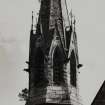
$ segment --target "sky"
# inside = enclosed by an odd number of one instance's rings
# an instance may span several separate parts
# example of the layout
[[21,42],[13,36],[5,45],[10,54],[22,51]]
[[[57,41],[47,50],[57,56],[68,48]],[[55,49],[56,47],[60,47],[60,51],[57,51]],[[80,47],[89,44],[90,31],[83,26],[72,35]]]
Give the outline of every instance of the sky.
[[[38,0],[0,0],[0,104],[3,105],[24,105],[24,102],[19,101],[18,94],[21,90],[28,86],[28,74],[22,70],[28,66],[25,63],[26,60],[28,60],[29,44],[29,39],[31,24],[31,18],[32,10],[34,10],[35,17],[38,12],[39,8]],[[85,105],[90,105],[92,101],[97,93],[100,87],[105,79],[105,46],[104,48],[105,42],[105,11],[104,13],[105,8],[104,3],[105,5],[105,0],[68,0],[69,12],[72,8],[73,13],[76,17],[77,22],[76,23],[76,29],[78,40],[79,60],[83,65],[83,67],[79,70],[80,72],[79,76],[80,94],[82,98],[82,103]]]

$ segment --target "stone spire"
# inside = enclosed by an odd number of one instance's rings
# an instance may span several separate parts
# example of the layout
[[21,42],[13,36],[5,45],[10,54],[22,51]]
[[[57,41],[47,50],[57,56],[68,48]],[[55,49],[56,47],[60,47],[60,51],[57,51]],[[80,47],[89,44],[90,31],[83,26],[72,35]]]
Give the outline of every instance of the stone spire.
[[[30,39],[30,43],[29,64],[29,105],[52,104],[57,105],[55,104],[61,105],[59,104],[70,105],[80,105],[79,102],[78,95],[79,97],[78,90],[77,80],[78,78],[78,58],[77,45],[76,33],[74,36],[74,32],[70,23],[66,5],[66,0],[40,0],[41,4],[39,14],[38,22],[36,26],[36,32],[34,35],[31,31]],[[33,14],[32,17],[32,26],[31,30],[33,31]],[[64,14],[64,10],[65,12],[67,14]]]

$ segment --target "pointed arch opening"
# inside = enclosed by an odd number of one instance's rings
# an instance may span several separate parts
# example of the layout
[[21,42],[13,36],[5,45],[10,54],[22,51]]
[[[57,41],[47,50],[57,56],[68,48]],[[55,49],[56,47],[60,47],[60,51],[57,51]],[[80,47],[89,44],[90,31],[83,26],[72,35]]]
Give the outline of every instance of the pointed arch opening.
[[55,50],[53,57],[53,80],[55,85],[60,85],[64,83],[64,76],[63,63],[62,55],[60,49],[57,47]]
[[76,60],[74,51],[71,52],[70,61],[70,81],[72,86],[76,87],[77,84],[76,83],[77,76],[76,71]]

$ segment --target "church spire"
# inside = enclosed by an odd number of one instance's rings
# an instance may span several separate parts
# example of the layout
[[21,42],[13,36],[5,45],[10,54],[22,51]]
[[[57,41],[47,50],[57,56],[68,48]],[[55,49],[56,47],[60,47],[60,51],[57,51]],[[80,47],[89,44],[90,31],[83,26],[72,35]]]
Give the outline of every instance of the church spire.
[[[32,18],[31,33],[30,38],[29,67],[29,100],[30,104],[28,105],[43,105],[47,104],[62,105],[60,104],[67,105],[81,105],[77,103],[79,103],[78,96],[79,96],[77,88],[77,72],[78,68],[77,67],[78,54],[77,53],[77,47],[75,44],[76,40],[73,36],[73,30],[75,23],[72,18],[73,18],[72,11],[70,12],[71,20],[70,22],[67,18],[67,23],[68,21],[67,25],[64,25],[64,20],[63,16],[65,16],[65,21],[67,16],[68,18],[68,12],[67,14],[63,14],[63,10],[67,10],[67,5],[63,4],[67,1],[61,0],[40,0],[41,3],[40,8],[38,20],[36,27],[36,31],[35,34],[33,33],[35,28],[34,23],[34,19],[33,10],[32,13]],[[65,29],[70,26],[69,30]]]

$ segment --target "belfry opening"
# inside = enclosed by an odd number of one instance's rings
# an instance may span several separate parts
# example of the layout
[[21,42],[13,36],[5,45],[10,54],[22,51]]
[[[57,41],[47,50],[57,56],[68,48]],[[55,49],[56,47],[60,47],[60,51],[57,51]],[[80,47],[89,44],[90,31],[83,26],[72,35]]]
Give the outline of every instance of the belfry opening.
[[76,60],[74,51],[71,52],[70,61],[70,81],[72,85],[76,87],[76,81],[77,83],[76,78],[77,78],[76,75],[77,75],[76,72]]
[[53,78],[54,84],[59,85],[64,84],[64,75],[63,66],[63,62],[62,55],[59,48],[57,47],[55,50],[53,57]]

